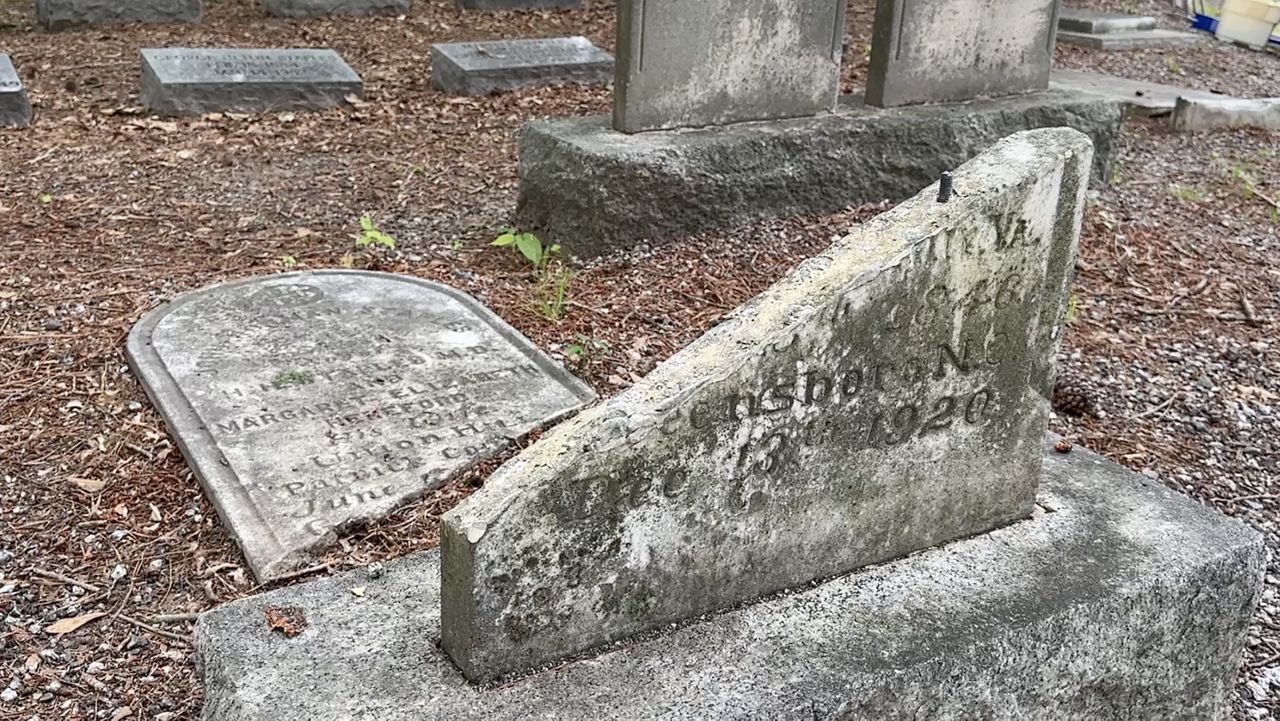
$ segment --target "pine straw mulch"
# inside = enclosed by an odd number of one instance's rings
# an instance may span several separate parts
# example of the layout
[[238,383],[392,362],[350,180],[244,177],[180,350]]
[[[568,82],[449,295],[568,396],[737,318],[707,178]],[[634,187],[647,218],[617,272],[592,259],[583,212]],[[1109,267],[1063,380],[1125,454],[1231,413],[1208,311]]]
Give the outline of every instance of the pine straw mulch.
[[[555,356],[583,336],[608,345],[572,366],[604,395],[621,390],[840,233],[884,207],[853,208],[827,217],[769,221],[614,257],[580,270],[565,321],[548,324],[529,309],[530,277],[517,260],[486,245],[514,207],[517,127],[527,118],[607,111],[607,89],[553,88],[478,99],[446,98],[429,88],[429,43],[473,38],[581,34],[611,48],[612,8],[599,1],[577,11],[460,15],[449,0],[421,1],[409,17],[303,22],[265,19],[249,0],[208,1],[206,22],[197,27],[129,27],[46,34],[31,30],[27,4],[0,1],[0,50],[12,54],[39,110],[30,130],[0,133],[0,212],[9,235],[0,249],[0,572],[0,655],[17,698],[0,701],[0,717],[184,719],[197,717],[201,698],[188,639],[192,614],[259,590],[123,359],[123,337],[140,315],[177,292],[247,275],[279,272],[285,255],[309,268],[332,267],[349,251],[358,216],[368,213],[401,242],[395,254],[357,254],[358,264],[440,280],[476,296]],[[1243,132],[1181,138],[1149,126],[1133,126],[1123,148],[1117,187],[1102,192],[1089,211],[1064,373],[1091,383],[1104,417],[1055,421],[1070,437],[1272,532],[1276,509],[1276,413],[1277,227],[1265,203],[1242,187],[1278,194],[1277,136]],[[136,99],[137,48],[163,45],[333,46],[367,79],[366,103],[324,113],[169,120],[143,115]],[[477,484],[499,459],[381,523],[351,534],[324,559],[330,571],[386,559],[435,544],[437,518]],[[1257,684],[1280,651],[1271,595],[1254,631],[1246,680]],[[870,2],[858,0],[851,11],[845,89],[855,90],[864,76]],[[106,614],[60,636],[50,625],[90,613]],[[1165,66],[1160,57],[1136,52],[1130,62],[1146,73]],[[1240,74],[1219,69],[1213,83],[1239,88]],[[1258,94],[1280,95],[1274,68]],[[1241,63],[1256,63],[1252,53],[1226,48]]]

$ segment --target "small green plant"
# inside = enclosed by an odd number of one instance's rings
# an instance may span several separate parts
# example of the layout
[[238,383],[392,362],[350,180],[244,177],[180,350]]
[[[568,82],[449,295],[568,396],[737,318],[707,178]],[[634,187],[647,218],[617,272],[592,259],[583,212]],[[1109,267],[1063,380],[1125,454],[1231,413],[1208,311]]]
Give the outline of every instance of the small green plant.
[[48,193],[41,193],[38,197],[39,202],[46,205],[50,204],[54,199],[52,195]]
[[1079,297],[1075,294],[1071,294],[1066,305],[1065,321],[1067,325],[1073,325],[1079,318],[1079,308],[1080,302]]
[[607,342],[578,332],[575,337],[575,342],[565,347],[565,354],[567,358],[587,368],[593,365],[610,352],[611,348]]
[[514,248],[532,267],[535,278],[533,310],[547,320],[558,322],[563,317],[573,273],[560,259],[560,246],[556,244],[545,245],[534,233],[520,232],[514,229],[506,229],[491,242],[492,246]]
[[1203,200],[1207,197],[1207,193],[1203,190],[1190,186],[1179,184],[1171,184],[1168,191],[1177,199],[1185,203],[1197,203]]
[[1124,183],[1126,179],[1124,161],[1115,161],[1112,166],[1109,185],[1118,186]]
[[354,236],[356,246],[362,248],[383,247],[393,251],[396,246],[395,238],[382,232],[375,224],[371,216],[365,215],[360,218],[360,232]]
[[1170,73],[1180,75],[1186,75],[1185,71],[1175,59],[1171,58],[1166,58],[1165,60],[1166,68]]
[[1247,198],[1251,198],[1257,194],[1256,183],[1250,164],[1243,161],[1238,161],[1232,165],[1230,173],[1232,178],[1237,185],[1241,193]]
[[290,255],[285,255],[280,258],[280,262],[283,268],[290,270],[297,268],[298,262],[294,256]]
[[454,251],[460,251],[464,246],[464,241],[459,238],[455,238],[450,241],[450,248]]

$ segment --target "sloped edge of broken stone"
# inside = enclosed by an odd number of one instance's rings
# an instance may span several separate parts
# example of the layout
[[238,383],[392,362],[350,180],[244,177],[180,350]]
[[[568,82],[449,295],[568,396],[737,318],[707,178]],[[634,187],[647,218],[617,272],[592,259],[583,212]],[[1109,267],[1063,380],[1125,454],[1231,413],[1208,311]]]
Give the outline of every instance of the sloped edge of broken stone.
[[[452,297],[475,314],[549,376],[577,397],[580,405],[535,422],[534,428],[544,428],[560,421],[599,399],[592,387],[549,358],[542,350],[470,295],[448,286],[411,276],[371,271],[327,269],[244,278],[182,293],[147,312],[131,329],[126,340],[125,357],[137,380],[161,416],[170,435],[198,479],[206,495],[260,583],[288,575],[311,559],[313,551],[334,541],[342,527],[331,531],[308,548],[290,551],[282,545],[217,448],[216,442],[150,341],[155,328],[177,308],[231,288],[284,279],[334,275],[353,277],[364,276],[386,281],[410,283]],[[445,484],[471,467],[474,462],[404,500],[404,504]],[[473,461],[480,462],[501,452],[503,447],[496,445]],[[253,537],[256,541],[251,547],[241,537]],[[360,521],[352,518],[344,527]]]

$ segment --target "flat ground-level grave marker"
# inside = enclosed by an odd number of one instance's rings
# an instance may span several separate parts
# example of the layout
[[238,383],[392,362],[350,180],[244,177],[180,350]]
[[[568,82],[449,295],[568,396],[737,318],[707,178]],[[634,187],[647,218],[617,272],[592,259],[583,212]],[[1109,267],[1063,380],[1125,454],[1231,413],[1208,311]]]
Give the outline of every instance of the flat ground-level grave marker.
[[32,114],[31,107],[20,79],[8,55],[0,53],[0,128],[7,127],[21,127],[30,124]]
[[141,97],[144,105],[154,112],[170,115],[197,115],[214,112],[264,113],[277,111],[322,109],[341,105],[348,96],[363,97],[362,79],[331,49],[164,48],[141,50]]
[[613,79],[614,61],[612,56],[581,36],[568,37],[436,44],[432,46],[432,81],[436,88],[455,95],[481,95],[496,91],[564,83],[605,85]]
[[350,271],[280,274],[221,285],[179,296],[141,319],[130,334],[126,355],[259,579],[284,575],[346,524],[380,518],[401,503],[445,483],[455,473],[504,447],[509,440],[556,420],[594,399],[594,393],[474,299],[444,286],[404,276]]

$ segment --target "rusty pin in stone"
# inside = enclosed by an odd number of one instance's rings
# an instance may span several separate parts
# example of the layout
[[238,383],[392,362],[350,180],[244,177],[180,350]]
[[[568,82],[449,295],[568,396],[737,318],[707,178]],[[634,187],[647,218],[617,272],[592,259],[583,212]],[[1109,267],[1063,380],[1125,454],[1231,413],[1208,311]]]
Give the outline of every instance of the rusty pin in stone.
[[953,174],[949,171],[945,171],[941,174],[939,193],[937,200],[938,203],[946,203],[950,200],[953,193]]

